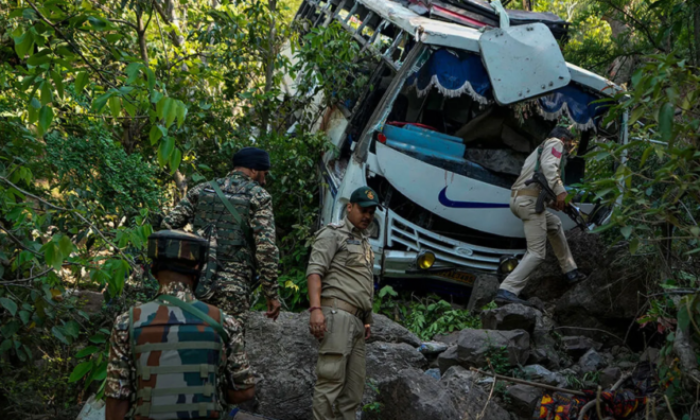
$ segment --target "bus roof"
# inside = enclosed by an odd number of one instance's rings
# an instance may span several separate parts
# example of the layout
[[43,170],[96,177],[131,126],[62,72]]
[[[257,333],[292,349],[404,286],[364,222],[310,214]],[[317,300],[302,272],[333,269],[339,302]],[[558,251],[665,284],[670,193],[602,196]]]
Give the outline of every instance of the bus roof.
[[[465,26],[420,16],[411,10],[394,1],[388,0],[355,0],[382,17],[409,33],[414,35],[417,39],[426,44],[464,50],[479,54],[479,39],[482,35],[479,30]],[[566,62],[573,81],[605,96],[611,96],[623,89],[606,78]]]

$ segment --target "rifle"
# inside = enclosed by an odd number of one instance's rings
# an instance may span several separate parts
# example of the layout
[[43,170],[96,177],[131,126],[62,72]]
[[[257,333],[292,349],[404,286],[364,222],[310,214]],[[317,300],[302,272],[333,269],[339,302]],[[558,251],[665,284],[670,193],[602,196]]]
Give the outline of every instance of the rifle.
[[[547,201],[556,201],[557,195],[549,186],[544,174],[540,172],[535,172],[532,179],[525,181],[525,185],[528,186],[533,183],[537,183],[541,188],[540,194],[537,198],[535,210],[538,214],[545,211],[545,205]],[[583,230],[588,228],[588,226],[581,214],[579,208],[570,203],[563,208],[564,213],[576,223],[577,227],[579,227]]]

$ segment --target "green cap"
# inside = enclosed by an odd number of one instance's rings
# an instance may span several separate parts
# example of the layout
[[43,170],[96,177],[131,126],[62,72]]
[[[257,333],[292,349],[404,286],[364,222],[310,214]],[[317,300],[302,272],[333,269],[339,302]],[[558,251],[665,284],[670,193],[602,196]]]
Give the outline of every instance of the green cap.
[[369,187],[360,187],[354,191],[351,195],[350,199],[350,203],[355,203],[365,208],[368,207],[375,206],[382,210],[382,207],[379,202],[377,193],[373,189]]

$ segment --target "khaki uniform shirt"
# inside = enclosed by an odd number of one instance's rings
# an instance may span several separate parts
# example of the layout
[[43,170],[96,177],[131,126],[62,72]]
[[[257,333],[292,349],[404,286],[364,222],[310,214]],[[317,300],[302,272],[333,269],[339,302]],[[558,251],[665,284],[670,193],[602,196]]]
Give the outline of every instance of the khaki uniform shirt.
[[[107,370],[107,380],[104,394],[106,397],[123,400],[135,398],[136,380],[136,368],[129,338],[129,331],[130,317],[128,311],[117,317],[110,339],[110,351]],[[226,357],[226,362],[217,373],[219,380],[218,382],[222,392],[227,388],[235,390],[247,389],[254,385],[254,379],[244,347],[243,329],[240,323],[232,317],[222,313],[222,325],[229,337],[229,342],[225,345]],[[170,283],[161,287],[160,294],[171,295],[189,303],[196,301],[190,287],[182,283]]]
[[336,298],[344,301],[368,313],[365,324],[372,324],[371,312],[374,287],[373,267],[374,257],[368,238],[368,231],[356,228],[346,217],[342,223],[329,225],[318,232],[313,245],[306,275],[317,274],[322,278],[321,298]]
[[[561,178],[561,162],[565,152],[564,144],[559,138],[548,138],[542,145],[543,149],[540,158],[540,167],[542,172],[545,176],[551,189],[558,195],[566,191]],[[533,184],[526,186],[525,182],[533,177],[538,159],[538,151],[537,149],[528,156],[522,169],[521,174],[512,187],[512,190],[531,189],[538,189],[539,187]]]

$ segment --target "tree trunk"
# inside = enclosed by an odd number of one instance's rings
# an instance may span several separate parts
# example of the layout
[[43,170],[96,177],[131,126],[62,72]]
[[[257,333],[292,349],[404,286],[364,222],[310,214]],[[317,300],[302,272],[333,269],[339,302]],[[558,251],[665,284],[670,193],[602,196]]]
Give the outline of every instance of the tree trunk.
[[[273,86],[276,55],[276,22],[275,18],[276,8],[276,0],[268,0],[269,11],[270,15],[270,25],[268,37],[268,43],[266,52],[267,56],[265,62],[265,81],[264,94],[266,95],[271,91]],[[267,133],[270,116],[270,107],[265,104],[261,118],[261,132]]]
[[[609,67],[608,71],[610,79],[615,83],[619,85],[624,84],[629,82],[639,61],[639,56],[635,54],[630,54],[617,57]],[[631,31],[627,24],[623,22],[607,16],[602,17],[609,25],[611,29],[613,39],[619,39],[626,34],[628,35]],[[623,48],[628,46],[623,44]]]

